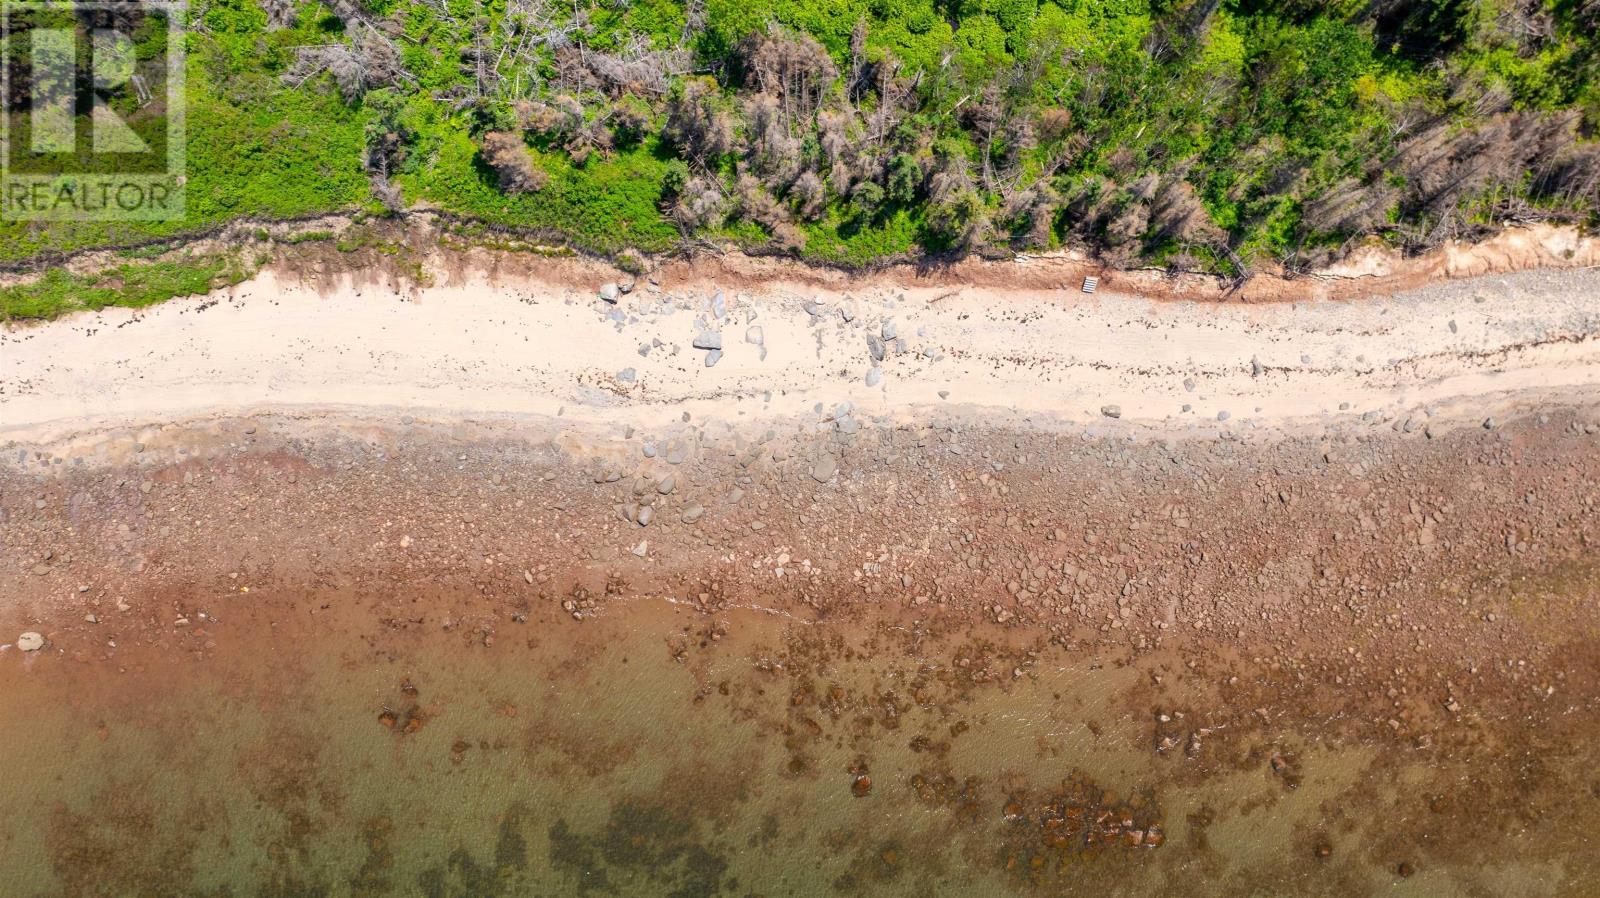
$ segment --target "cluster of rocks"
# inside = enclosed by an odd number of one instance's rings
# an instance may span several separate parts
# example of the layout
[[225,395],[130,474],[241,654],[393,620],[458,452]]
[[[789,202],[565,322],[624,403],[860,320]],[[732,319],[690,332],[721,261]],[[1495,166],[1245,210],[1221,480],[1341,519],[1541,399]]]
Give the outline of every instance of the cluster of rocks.
[[[703,353],[704,367],[715,367],[730,349],[724,329],[743,326],[743,343],[753,348],[759,361],[767,360],[769,332],[758,322],[761,308],[743,293],[731,300],[723,290],[715,289],[706,296],[665,294],[652,279],[643,288],[643,297],[629,309],[622,308],[621,299],[635,292],[635,285],[610,282],[602,285],[597,293],[602,310],[620,328],[647,319],[659,319],[681,311],[695,312],[688,339],[690,347]],[[943,355],[931,345],[915,351],[895,318],[888,313],[870,320],[858,310],[857,300],[847,296],[836,306],[830,306],[816,298],[798,302],[821,347],[825,328],[831,325],[846,342],[858,340],[864,364],[862,380],[868,387],[880,387],[886,380],[885,364],[899,356],[913,356],[924,362],[938,361]],[[678,346],[655,337],[639,346],[639,356],[647,358],[662,348],[675,355]],[[615,379],[623,385],[637,383],[638,371],[632,367],[616,372]],[[924,329],[919,329],[917,336],[924,336]]]

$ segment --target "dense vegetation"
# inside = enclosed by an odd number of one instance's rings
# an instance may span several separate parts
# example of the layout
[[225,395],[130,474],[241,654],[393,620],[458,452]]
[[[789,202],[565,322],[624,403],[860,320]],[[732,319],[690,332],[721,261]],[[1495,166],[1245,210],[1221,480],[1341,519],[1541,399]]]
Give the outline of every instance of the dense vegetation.
[[1411,249],[1482,232],[1512,218],[1594,222],[1600,197],[1600,63],[1600,0],[745,0],[328,0],[214,0],[194,4],[189,39],[189,217],[180,223],[0,225],[4,257],[179,233],[243,215],[286,216],[331,209],[399,210],[421,204],[564,239],[596,252],[663,251],[709,238],[849,264],[914,253],[984,252],[1085,245],[1118,265],[1140,262],[1240,273],[1271,259],[1292,267],[1321,263],[1368,234]]

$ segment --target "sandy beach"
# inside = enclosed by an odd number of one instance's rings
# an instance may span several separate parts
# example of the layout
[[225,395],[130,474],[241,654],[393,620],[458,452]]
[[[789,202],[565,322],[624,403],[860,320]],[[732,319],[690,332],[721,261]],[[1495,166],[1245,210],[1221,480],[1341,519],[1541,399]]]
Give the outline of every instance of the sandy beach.
[[[1158,301],[1104,291],[968,288],[871,280],[855,291],[779,281],[734,286],[690,276],[655,285],[646,277],[612,303],[598,297],[601,286],[632,279],[596,270],[584,281],[554,262],[545,273],[440,268],[431,285],[397,284],[364,270],[309,277],[278,268],[217,295],[173,301],[143,310],[113,309],[41,325],[13,325],[0,335],[0,436],[16,438],[269,409],[399,409],[411,414],[555,417],[602,427],[656,424],[690,414],[695,420],[764,421],[809,415],[816,404],[852,403],[862,416],[909,422],[936,409],[958,408],[980,420],[1052,427],[1106,423],[1109,410],[1128,423],[1178,432],[1387,423],[1480,423],[1533,394],[1588,395],[1600,381],[1600,270],[1515,273],[1357,299],[1265,304]],[[713,365],[708,358],[707,339],[722,347]]]

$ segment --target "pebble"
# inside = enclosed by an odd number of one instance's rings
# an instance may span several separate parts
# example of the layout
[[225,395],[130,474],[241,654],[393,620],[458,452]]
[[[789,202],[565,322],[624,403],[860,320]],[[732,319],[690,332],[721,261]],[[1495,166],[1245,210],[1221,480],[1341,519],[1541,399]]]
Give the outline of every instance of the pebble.
[[692,524],[696,522],[703,516],[705,509],[700,505],[696,504],[684,510],[680,518],[683,523],[688,524]]
[[817,458],[810,475],[820,483],[824,483],[831,479],[837,470],[837,461],[832,454],[824,453]]
[[875,387],[882,383],[883,377],[882,368],[874,367],[867,372],[865,379],[865,384],[869,387]]
[[599,289],[599,297],[604,301],[610,303],[616,303],[620,294],[620,288],[615,282],[609,282],[602,285]]
[[746,342],[757,346],[764,346],[764,332],[762,327],[758,325],[753,325],[748,327],[745,335]]
[[631,367],[620,370],[615,377],[618,381],[630,383],[636,381],[636,369]]
[[16,646],[21,650],[25,652],[31,652],[36,651],[42,648],[44,644],[44,639],[40,633],[32,631],[28,631],[20,634],[16,642]]
[[722,341],[720,331],[712,330],[705,330],[693,339],[692,347],[704,350],[722,350]]
[[657,483],[657,491],[662,495],[667,495],[671,493],[675,487],[676,483],[676,474],[669,474]]
[[1103,416],[1111,418],[1121,418],[1122,411],[1119,405],[1111,404],[1101,406],[1100,412]]
[[714,366],[719,362],[723,354],[721,349],[713,349],[706,354],[705,361],[705,367],[709,368]]
[[641,558],[646,557],[648,549],[648,540],[643,540],[632,549],[632,554]]

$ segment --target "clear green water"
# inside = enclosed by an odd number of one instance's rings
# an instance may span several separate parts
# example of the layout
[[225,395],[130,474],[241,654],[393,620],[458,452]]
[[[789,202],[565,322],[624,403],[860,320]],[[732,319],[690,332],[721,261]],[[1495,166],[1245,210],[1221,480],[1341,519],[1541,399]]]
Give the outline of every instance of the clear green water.
[[[658,604],[614,605],[601,619],[577,623],[555,613],[497,626],[492,646],[473,625],[388,624],[356,614],[261,599],[222,614],[225,620],[96,659],[0,654],[0,771],[0,881],[10,896],[315,896],[1330,895],[1587,895],[1593,863],[1533,858],[1513,841],[1444,831],[1424,802],[1462,772],[1435,764],[1397,767],[1360,742],[1324,747],[1298,733],[1209,733],[1202,752],[1157,751],[1157,712],[1218,702],[1209,684],[1189,681],[1174,658],[1093,657],[994,633],[923,633],[891,620],[810,625],[752,612],[715,619]],[[1276,750],[1293,753],[1295,788],[1267,762]]]

